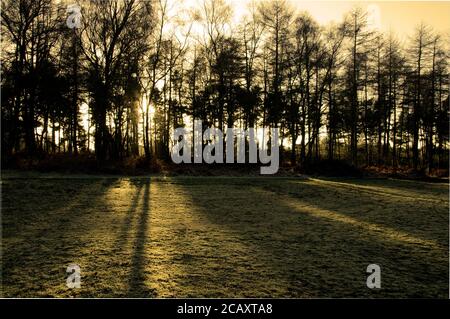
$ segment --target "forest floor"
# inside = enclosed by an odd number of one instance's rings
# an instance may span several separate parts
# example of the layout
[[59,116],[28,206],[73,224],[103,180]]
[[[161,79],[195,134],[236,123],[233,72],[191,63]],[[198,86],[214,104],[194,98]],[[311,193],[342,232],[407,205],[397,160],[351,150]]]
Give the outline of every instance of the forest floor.
[[[2,297],[307,297],[435,297],[448,298],[449,280],[449,195],[448,184],[382,179],[343,179],[248,177],[126,177],[77,175],[68,177],[46,175],[34,176],[5,173],[2,178]],[[66,286],[67,266],[74,263],[81,267],[81,289],[71,289]],[[366,285],[368,264],[378,264],[381,268],[381,289],[369,289]]]

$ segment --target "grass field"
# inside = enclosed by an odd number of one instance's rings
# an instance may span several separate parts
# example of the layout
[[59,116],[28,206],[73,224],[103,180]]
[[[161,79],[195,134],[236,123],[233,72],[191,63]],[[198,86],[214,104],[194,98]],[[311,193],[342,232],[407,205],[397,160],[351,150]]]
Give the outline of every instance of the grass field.
[[[126,178],[73,176],[69,178],[21,178],[3,177],[2,184],[2,282],[2,296],[7,297],[301,297],[448,297],[449,279],[448,249],[449,219],[448,185],[396,180],[264,178],[176,177]],[[371,290],[366,287],[366,266],[373,263],[381,266],[382,289]],[[81,268],[81,289],[66,288],[66,266],[76,262]]]

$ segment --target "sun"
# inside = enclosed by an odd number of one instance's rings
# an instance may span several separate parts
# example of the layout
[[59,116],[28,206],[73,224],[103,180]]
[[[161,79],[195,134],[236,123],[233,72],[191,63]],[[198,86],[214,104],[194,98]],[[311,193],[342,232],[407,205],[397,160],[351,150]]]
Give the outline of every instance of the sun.
[[150,117],[153,117],[156,111],[156,110],[155,106],[151,103],[148,103],[148,96],[147,94],[143,94],[142,96],[141,105],[141,112],[144,114],[146,114],[148,110]]

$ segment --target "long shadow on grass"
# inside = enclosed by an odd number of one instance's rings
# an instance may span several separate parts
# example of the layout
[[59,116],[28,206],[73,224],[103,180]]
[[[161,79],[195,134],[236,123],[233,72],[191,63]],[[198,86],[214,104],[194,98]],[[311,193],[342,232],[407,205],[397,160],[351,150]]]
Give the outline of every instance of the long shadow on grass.
[[[33,214],[32,223],[27,225],[26,231],[16,234],[11,233],[10,237],[4,240],[3,267],[3,286],[5,296],[35,296],[44,294],[49,285],[57,285],[61,283],[51,281],[61,276],[60,272],[64,271],[68,263],[66,259],[74,255],[74,250],[79,249],[84,244],[79,242],[79,238],[74,237],[70,234],[79,227],[80,220],[88,215],[92,207],[99,206],[104,203],[104,196],[117,179],[97,180],[86,180],[91,183],[89,187],[81,189],[76,197],[63,205],[56,205],[54,209],[49,210],[39,196],[29,197],[30,205],[29,213]],[[23,214],[21,219],[15,220],[16,223],[27,223],[27,215]],[[56,202],[66,199],[56,197],[52,200]],[[15,225],[4,225],[4,227],[15,227]],[[20,207],[15,207],[14,210],[20,210]],[[52,182],[45,180],[41,183]]]
[[[231,241],[236,240],[252,248],[254,253],[241,263],[264,265],[260,273],[254,271],[240,274],[240,279],[253,280],[267,282],[267,289],[278,286],[271,295],[277,297],[444,297],[448,297],[448,265],[439,257],[438,261],[424,258],[422,254],[416,254],[409,245],[366,234],[364,230],[353,225],[320,218],[301,208],[293,210],[292,207],[261,190],[268,181],[254,183],[250,181],[245,182],[219,180],[206,188],[199,184],[182,181],[178,183],[196,206],[191,209],[210,222],[230,231],[236,237],[227,239]],[[383,271],[383,289],[378,291],[366,288],[366,267],[372,263],[380,264]],[[188,274],[196,270],[187,262],[184,266]],[[221,201],[221,207],[211,207],[209,201]],[[255,297],[268,296],[266,292],[256,293]],[[281,290],[278,283],[286,286]],[[234,263],[231,259],[223,263]],[[229,281],[228,286],[237,283]],[[270,268],[269,272],[263,270]],[[209,274],[211,278],[215,275]]]
[[291,180],[283,182],[276,182],[260,186],[265,190],[281,195],[287,195],[294,199],[353,218],[362,221],[375,224],[402,232],[406,232],[415,237],[434,242],[441,246],[448,247],[448,202],[444,196],[441,202],[415,201],[411,198],[403,198],[399,196],[391,196],[375,191],[366,190],[360,191],[359,185],[347,181],[344,186],[333,182],[323,181],[305,183]]
[[135,183],[136,189],[135,193],[132,198],[130,202],[130,207],[123,222],[119,231],[119,235],[116,240],[115,247],[118,251],[123,251],[125,245],[129,239],[130,233],[132,226],[132,222],[135,217],[137,213],[138,205],[141,198],[143,188],[143,184],[140,180],[139,183]]
[[[31,224],[27,217],[32,217],[22,214],[21,219],[14,222],[27,225],[29,228],[26,232],[13,234],[14,238],[14,243],[11,247],[5,246],[4,257],[10,253],[19,251],[28,252],[28,249],[21,250],[22,245],[26,246],[31,243],[38,244],[40,241],[63,237],[67,235],[68,228],[78,221],[77,220],[86,214],[88,209],[93,206],[102,199],[109,189],[115,182],[116,182],[115,178],[105,180],[88,180],[91,185],[78,191],[77,197],[65,198],[54,197],[53,202],[62,204],[53,206],[49,210],[39,194],[28,198],[28,204],[31,209],[25,210],[36,219]],[[84,195],[89,195],[89,201],[82,202]],[[14,209],[20,211],[22,207],[15,207]],[[10,214],[3,210],[4,215]],[[6,228],[9,226],[4,224],[2,225]],[[27,196],[27,194],[22,194],[22,196]]]
[[[353,213],[349,213],[345,206],[352,204],[351,198],[343,199],[340,206],[336,208],[336,201],[332,196],[318,200],[311,196],[298,197],[299,193],[284,192],[279,190],[273,194],[284,198],[286,206],[300,213],[309,214],[319,219],[324,219],[331,223],[345,224],[346,228],[350,227],[349,232],[357,233],[359,228],[362,235],[373,240],[380,244],[377,250],[372,250],[379,260],[384,260],[384,265],[388,265],[390,272],[397,274],[391,278],[392,282],[398,281],[403,285],[405,295],[416,297],[431,296],[448,297],[448,284],[446,279],[449,273],[448,268],[448,216],[444,207],[433,213],[440,213],[432,215],[426,207],[414,207],[402,218],[395,217],[401,214],[402,205],[397,201],[388,203],[399,210],[391,208],[374,217],[362,215],[353,209]],[[323,188],[319,187],[313,187],[313,194],[329,194],[331,189],[327,187]],[[369,203],[373,198],[373,194],[364,196]],[[421,234],[422,238],[415,237],[415,233]],[[361,199],[361,210],[364,210]],[[418,288],[419,294],[413,290]],[[354,240],[360,240],[360,235]],[[425,239],[429,237],[434,238],[431,240]],[[259,188],[265,190],[266,186]],[[372,223],[375,218],[377,223]]]
[[50,215],[58,214],[69,207],[78,207],[82,204],[79,199],[91,191],[94,186],[103,184],[101,179],[62,179],[58,178],[32,179],[21,179],[7,179],[3,182],[2,189],[3,194],[2,203],[2,212],[3,238],[16,237],[21,237],[32,236],[36,237],[36,233],[40,228],[45,229],[46,218]]
[[144,186],[143,203],[142,208],[137,223],[137,231],[135,239],[131,261],[131,266],[129,284],[128,297],[151,297],[155,295],[153,290],[149,289],[145,284],[145,280],[146,274],[145,275],[146,257],[147,234],[150,215],[150,179],[148,179]]

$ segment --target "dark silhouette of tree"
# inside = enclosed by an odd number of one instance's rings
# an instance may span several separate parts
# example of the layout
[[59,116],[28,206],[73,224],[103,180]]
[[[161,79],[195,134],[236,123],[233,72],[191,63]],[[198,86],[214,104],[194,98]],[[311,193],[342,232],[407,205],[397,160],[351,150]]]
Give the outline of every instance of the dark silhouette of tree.
[[232,6],[225,0],[205,0],[190,10],[181,10],[166,0],[107,0],[97,1],[81,0],[81,25],[72,29],[67,23],[67,3],[54,0],[6,0],[1,2],[2,54],[1,112],[3,165],[9,164],[16,157],[38,158],[64,153],[69,157],[94,153],[99,165],[111,161],[122,162],[131,157],[145,156],[145,164],[151,159],[170,160],[172,130],[179,126],[193,127],[195,120],[202,120],[204,127],[213,126],[224,130],[228,127],[251,128],[271,127],[280,129],[281,158],[285,165],[302,168],[322,160],[346,160],[355,165],[387,167],[396,171],[410,168],[428,173],[447,167],[449,139],[448,125],[449,93],[448,46],[443,37],[424,24],[419,25],[407,41],[371,28],[366,11],[355,7],[340,24],[321,25],[306,12],[297,12],[285,0],[269,0],[250,4],[240,21],[234,21]]
[[[107,113],[113,111],[115,117],[116,125],[121,125],[124,108],[119,103],[123,102],[124,84],[135,71],[133,67],[136,61],[140,61],[147,48],[148,39],[152,26],[152,8],[150,2],[145,1],[127,0],[119,1],[108,0],[94,2],[88,1],[84,2],[82,37],[82,50],[86,59],[89,72],[88,86],[92,99],[93,119],[95,123],[95,150],[97,159],[104,161],[111,152],[111,147],[114,139],[107,125]],[[116,129],[116,145],[121,142],[121,127]],[[117,153],[109,155],[117,156]]]

